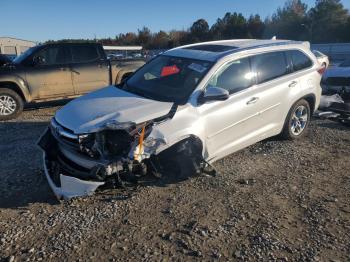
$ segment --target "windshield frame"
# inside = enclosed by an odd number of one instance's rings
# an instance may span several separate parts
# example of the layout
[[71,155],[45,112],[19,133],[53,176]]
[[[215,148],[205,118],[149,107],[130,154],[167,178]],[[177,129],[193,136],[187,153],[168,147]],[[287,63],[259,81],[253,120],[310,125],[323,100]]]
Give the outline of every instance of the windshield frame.
[[23,64],[23,62],[27,60],[30,57],[36,52],[42,48],[44,46],[38,45],[33,47],[32,47],[28,49],[23,53],[19,56],[15,58],[12,62],[14,64]]
[[[215,62],[201,59],[181,57],[182,56],[176,56],[161,54],[153,58],[144,65],[135,71],[132,76],[131,76],[126,80],[120,84],[115,86],[118,88],[123,90],[143,97],[149,99],[162,102],[169,102],[174,103],[179,105],[183,105],[187,103],[193,93],[197,89],[216,63]],[[150,92],[146,92],[143,89],[130,85],[130,79],[141,70],[150,63],[160,57],[177,58],[187,60],[194,62],[203,62],[208,64],[208,67],[198,80],[198,82],[189,90],[188,94],[184,95],[184,97],[180,99],[180,98],[162,96],[158,94]]]

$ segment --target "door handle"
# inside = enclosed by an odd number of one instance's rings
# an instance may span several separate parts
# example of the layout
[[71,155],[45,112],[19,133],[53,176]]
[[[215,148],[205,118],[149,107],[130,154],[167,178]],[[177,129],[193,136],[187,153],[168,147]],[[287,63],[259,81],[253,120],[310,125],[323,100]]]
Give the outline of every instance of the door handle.
[[258,97],[254,97],[252,98],[246,103],[247,105],[254,104],[260,99]]
[[296,86],[298,82],[296,81],[292,81],[289,85],[289,87],[295,87]]

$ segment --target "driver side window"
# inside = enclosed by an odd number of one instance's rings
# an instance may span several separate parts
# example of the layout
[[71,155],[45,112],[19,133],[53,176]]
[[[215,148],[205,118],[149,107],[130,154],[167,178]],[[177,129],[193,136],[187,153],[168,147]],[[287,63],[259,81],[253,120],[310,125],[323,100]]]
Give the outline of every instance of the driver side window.
[[227,90],[231,94],[236,93],[245,89],[253,85],[255,80],[254,75],[251,71],[250,60],[249,58],[243,58],[234,61],[230,63],[225,66],[214,75],[209,82],[209,86],[210,85],[222,88]]

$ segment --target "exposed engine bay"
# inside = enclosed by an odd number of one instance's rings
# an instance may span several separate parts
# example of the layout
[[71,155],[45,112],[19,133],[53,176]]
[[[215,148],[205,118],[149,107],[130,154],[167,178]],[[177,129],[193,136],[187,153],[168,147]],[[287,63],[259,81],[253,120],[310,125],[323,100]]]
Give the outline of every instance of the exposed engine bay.
[[[158,155],[156,150],[167,142],[163,139],[150,137],[154,125],[163,120],[162,118],[139,124],[131,123],[110,123],[100,128],[98,132],[89,134],[77,135],[61,125],[53,118],[49,127],[39,141],[38,144],[44,152],[45,172],[50,185],[58,198],[68,199],[72,197],[92,194],[98,188],[109,188],[124,187],[125,183],[137,183],[138,179],[148,175],[159,178],[164,170],[164,159],[176,158],[179,151],[184,152],[185,159],[181,160],[186,168],[198,174],[208,169],[208,165],[201,156],[199,150],[194,152],[195,143],[188,140],[171,147]],[[210,170],[209,174],[214,174],[215,170]]]

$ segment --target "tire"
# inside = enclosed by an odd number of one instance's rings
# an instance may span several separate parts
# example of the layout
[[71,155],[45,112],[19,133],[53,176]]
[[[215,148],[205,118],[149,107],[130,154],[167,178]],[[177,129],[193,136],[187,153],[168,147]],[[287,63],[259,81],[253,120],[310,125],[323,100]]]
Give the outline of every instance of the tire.
[[309,103],[305,100],[301,99],[293,105],[288,114],[282,131],[281,133],[281,137],[288,140],[293,140],[298,139],[304,136],[306,132],[305,132],[310,122],[311,116],[311,112]]
[[24,102],[22,98],[14,91],[10,89],[4,88],[0,88],[0,121],[8,120],[13,119],[19,116],[23,110]]

